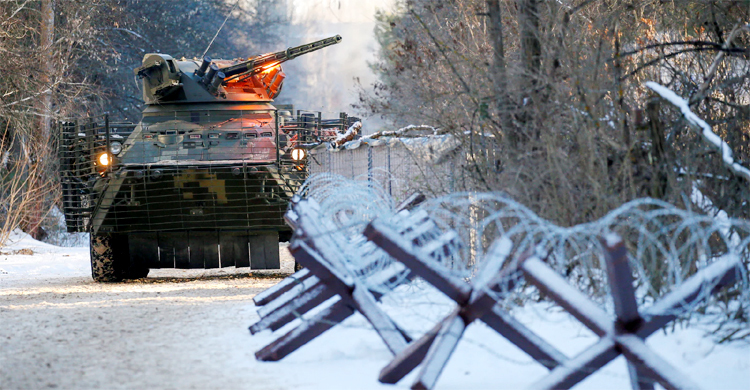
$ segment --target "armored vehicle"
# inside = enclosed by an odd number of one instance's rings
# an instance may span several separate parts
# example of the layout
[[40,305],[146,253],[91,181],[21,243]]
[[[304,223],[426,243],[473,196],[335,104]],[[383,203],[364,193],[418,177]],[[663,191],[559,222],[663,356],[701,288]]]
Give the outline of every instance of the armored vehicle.
[[278,240],[290,237],[290,228],[284,224],[283,216],[289,201],[306,177],[307,153],[303,146],[327,128],[336,127],[343,131],[352,121],[344,114],[330,121],[314,113],[279,109],[270,103],[281,91],[284,78],[280,63],[340,42],[341,36],[336,36],[274,53],[236,60],[213,60],[208,57],[197,60],[176,59],[166,54],[147,54],[134,73],[141,81],[146,108],[139,124],[110,123],[107,115],[62,123],[59,153],[64,211],[68,232],[90,232],[92,273],[94,280],[106,282],[146,276],[151,268],[212,268],[233,266],[260,269],[279,268]]

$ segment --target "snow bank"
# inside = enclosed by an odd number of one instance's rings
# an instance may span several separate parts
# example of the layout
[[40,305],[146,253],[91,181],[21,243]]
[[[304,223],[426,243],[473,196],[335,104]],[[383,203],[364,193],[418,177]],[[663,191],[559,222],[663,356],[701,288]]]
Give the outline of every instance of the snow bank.
[[[415,370],[396,385],[384,385],[377,382],[378,373],[390,361],[391,356],[386,347],[360,314],[356,314],[341,324],[320,336],[280,362],[255,362],[251,366],[261,373],[278,378],[280,389],[408,389],[419,370]],[[436,389],[518,389],[527,388],[547,374],[547,370],[480,321],[469,326],[440,377]],[[659,332],[647,339],[647,345],[662,357],[704,389],[747,389],[747,376],[750,372],[750,354],[747,344],[716,345],[704,336],[704,331],[694,327],[687,329],[678,326],[673,333]],[[512,310],[514,317],[568,356],[575,356],[599,339],[593,333],[560,309],[545,303],[536,303]],[[383,299],[384,309],[400,326],[418,336],[453,309],[453,304],[430,286],[413,285],[401,287]],[[578,385],[575,389],[630,389],[627,365],[623,357],[618,358]],[[272,340],[270,331],[253,336],[253,344],[259,348]]]

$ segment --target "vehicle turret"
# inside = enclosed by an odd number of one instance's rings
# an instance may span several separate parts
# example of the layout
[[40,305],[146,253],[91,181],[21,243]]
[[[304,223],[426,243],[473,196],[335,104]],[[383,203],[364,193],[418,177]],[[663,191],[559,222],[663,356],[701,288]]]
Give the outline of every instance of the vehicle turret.
[[269,102],[280,93],[285,76],[280,65],[284,62],[340,42],[342,38],[337,35],[332,37],[277,52],[255,56],[246,59],[226,60],[214,60],[206,56],[199,60],[177,60],[166,54],[152,53],[145,55],[141,66],[134,70],[135,75],[142,80],[144,100],[148,105],[170,103],[253,102]]

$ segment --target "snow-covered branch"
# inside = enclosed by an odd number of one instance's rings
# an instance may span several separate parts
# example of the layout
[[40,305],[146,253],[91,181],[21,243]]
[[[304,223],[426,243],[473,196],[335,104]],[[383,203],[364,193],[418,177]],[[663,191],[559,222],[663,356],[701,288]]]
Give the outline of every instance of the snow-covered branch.
[[731,147],[725,142],[712,130],[711,126],[690,110],[688,102],[669,89],[655,82],[646,82],[646,86],[654,91],[679,109],[691,128],[698,132],[703,138],[707,142],[720,151],[725,166],[736,175],[741,177],[750,182],[750,169],[743,166],[734,160],[733,153]]
[[359,120],[349,127],[345,133],[339,133],[335,139],[332,143],[334,147],[338,147],[349,141],[353,140],[359,133],[362,127],[362,124]]
[[405,138],[414,137],[422,137],[426,135],[436,135],[439,133],[439,129],[431,126],[423,125],[410,125],[394,131],[379,131],[370,135],[364,137],[362,138],[369,139],[377,139],[383,137],[401,137]]
[[36,97],[43,94],[50,92],[52,90],[50,88],[43,90],[43,91],[30,96],[10,103],[5,104],[1,106],[0,107],[6,107],[15,105],[35,98]]

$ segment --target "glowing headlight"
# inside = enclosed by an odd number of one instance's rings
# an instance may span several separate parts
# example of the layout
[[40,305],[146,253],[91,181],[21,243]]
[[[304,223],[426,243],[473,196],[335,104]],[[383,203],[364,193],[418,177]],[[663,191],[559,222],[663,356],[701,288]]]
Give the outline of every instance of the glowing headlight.
[[110,143],[110,152],[114,155],[118,155],[122,150],[122,143],[118,141],[114,141]]
[[101,166],[108,166],[110,163],[110,157],[108,153],[103,153],[99,156],[98,161]]
[[291,156],[294,161],[298,161],[303,160],[306,156],[306,152],[304,149],[296,148],[292,150],[291,155]]

